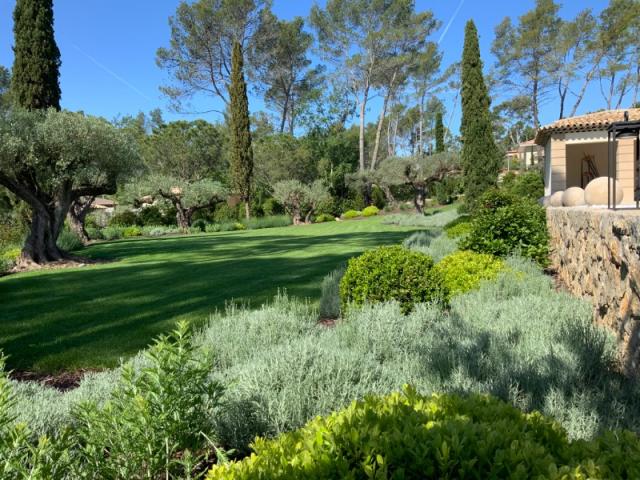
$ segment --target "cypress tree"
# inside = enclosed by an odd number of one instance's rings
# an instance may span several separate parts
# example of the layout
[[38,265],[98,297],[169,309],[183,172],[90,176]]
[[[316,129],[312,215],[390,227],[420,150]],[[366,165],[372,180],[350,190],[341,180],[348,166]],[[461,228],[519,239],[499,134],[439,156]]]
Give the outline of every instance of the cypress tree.
[[461,131],[463,144],[462,155],[465,189],[465,200],[471,208],[486,189],[496,185],[501,161],[494,139],[489,109],[490,101],[483,75],[483,65],[481,60],[477,30],[474,23],[471,19],[466,25],[464,46],[462,62],[462,112]]
[[435,135],[435,147],[436,153],[440,153],[445,151],[444,138],[443,113],[439,110],[436,114]]
[[44,109],[52,107],[59,110],[61,93],[59,83],[60,53],[54,38],[53,15],[53,0],[17,0],[14,12],[14,59],[11,90],[13,102],[18,106],[29,109]]
[[252,149],[247,89],[243,73],[243,56],[241,46],[236,40],[233,47],[231,81],[229,87],[230,107],[230,124],[232,149],[231,154],[231,174],[233,186],[245,204],[246,218],[250,217],[250,209],[249,205],[253,172],[253,153]]

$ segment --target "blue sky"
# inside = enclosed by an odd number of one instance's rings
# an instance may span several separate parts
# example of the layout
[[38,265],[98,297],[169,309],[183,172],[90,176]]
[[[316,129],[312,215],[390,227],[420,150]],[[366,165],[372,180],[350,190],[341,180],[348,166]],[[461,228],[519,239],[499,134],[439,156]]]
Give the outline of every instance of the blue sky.
[[[159,86],[165,84],[169,78],[155,65],[155,53],[158,47],[167,46],[169,41],[168,17],[174,13],[180,0],[54,0],[56,37],[62,56],[61,81],[63,108],[82,111],[111,119],[119,115],[134,114],[160,107],[166,119],[197,118],[173,113],[168,110],[168,102],[159,91]],[[478,27],[485,67],[494,63],[490,50],[494,27],[506,16],[517,17],[533,7],[533,0],[464,0],[460,9],[460,0],[416,0],[418,10],[431,9],[444,26],[433,36],[436,41],[443,35],[446,24],[451,24],[441,42],[445,66],[457,60],[461,57],[465,22],[472,18]],[[0,65],[11,67],[13,60],[12,12],[16,0],[1,0],[0,5]],[[306,16],[314,2],[310,0],[274,0],[273,10],[279,17],[289,19],[295,16]],[[590,7],[599,12],[608,4],[606,0],[573,0],[564,2],[560,14],[567,19],[583,8]],[[582,112],[603,107],[598,89],[593,85],[581,107]],[[444,99],[449,110],[453,109],[451,128],[457,132],[459,121],[459,105],[454,109],[454,94],[447,94]],[[193,107],[204,112],[217,106],[216,100],[209,97],[197,98]],[[543,123],[555,120],[558,110],[555,104],[543,106],[541,117]],[[252,112],[265,108],[259,98],[251,97],[250,102]],[[375,100],[369,113],[370,119],[376,115],[378,108]],[[215,114],[199,115],[212,122],[218,119]]]

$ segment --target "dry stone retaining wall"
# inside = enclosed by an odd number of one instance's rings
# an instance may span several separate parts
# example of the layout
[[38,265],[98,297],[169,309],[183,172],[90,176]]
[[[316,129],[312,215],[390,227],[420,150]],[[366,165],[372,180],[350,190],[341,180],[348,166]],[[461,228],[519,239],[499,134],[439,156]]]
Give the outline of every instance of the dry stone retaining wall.
[[640,375],[640,211],[614,211],[584,207],[568,208],[550,208],[546,210],[551,242],[551,261],[561,280],[571,293],[584,297],[593,303],[597,322],[613,330],[620,341],[623,366],[628,374]]

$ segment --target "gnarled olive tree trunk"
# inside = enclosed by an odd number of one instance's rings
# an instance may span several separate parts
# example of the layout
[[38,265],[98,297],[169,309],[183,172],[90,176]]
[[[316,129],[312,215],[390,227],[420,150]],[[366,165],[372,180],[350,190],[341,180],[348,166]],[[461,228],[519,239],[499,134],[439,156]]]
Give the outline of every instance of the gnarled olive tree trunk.
[[81,197],[73,201],[70,207],[67,218],[71,229],[83,243],[85,245],[89,244],[90,239],[85,227],[85,223],[86,217],[90,210],[92,204],[95,199],[94,195],[86,197]]

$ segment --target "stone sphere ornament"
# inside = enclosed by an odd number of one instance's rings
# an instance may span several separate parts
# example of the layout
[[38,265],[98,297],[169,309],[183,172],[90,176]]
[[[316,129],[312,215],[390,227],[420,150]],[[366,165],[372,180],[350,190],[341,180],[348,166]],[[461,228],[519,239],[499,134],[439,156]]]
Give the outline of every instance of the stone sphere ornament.
[[[612,194],[613,196],[613,191],[614,181],[611,177],[604,176],[593,179],[585,188],[585,202],[589,205],[608,205],[608,182],[610,185]],[[615,200],[615,206],[621,203],[624,196],[624,191],[619,181],[615,180],[615,187],[616,191]]]
[[563,205],[562,200],[564,192],[565,191],[559,191],[552,194],[549,199],[549,205],[552,207],[562,207]]
[[570,207],[581,206],[585,205],[585,192],[582,188],[578,187],[571,187],[564,191],[562,198],[562,202],[563,206]]

